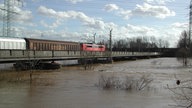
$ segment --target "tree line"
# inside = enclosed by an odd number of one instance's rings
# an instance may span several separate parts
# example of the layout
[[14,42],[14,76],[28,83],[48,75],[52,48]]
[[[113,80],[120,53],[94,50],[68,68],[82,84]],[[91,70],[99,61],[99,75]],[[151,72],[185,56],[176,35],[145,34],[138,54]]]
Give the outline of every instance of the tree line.
[[[131,38],[121,39],[113,41],[112,47],[113,51],[136,51],[140,52],[145,51],[149,51],[151,49],[166,48],[170,47],[169,46],[169,42],[167,40],[159,39],[155,38],[157,37],[135,37]],[[97,44],[104,44],[108,50],[109,48],[110,50],[109,46],[109,41],[102,41]]]

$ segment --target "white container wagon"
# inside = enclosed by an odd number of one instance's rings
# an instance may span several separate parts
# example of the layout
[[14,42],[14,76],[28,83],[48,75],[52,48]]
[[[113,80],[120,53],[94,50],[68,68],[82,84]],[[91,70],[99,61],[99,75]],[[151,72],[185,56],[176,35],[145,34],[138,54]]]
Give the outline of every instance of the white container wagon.
[[25,50],[26,48],[26,43],[25,39],[19,38],[12,38],[0,37],[0,49],[16,49],[14,50],[20,49]]

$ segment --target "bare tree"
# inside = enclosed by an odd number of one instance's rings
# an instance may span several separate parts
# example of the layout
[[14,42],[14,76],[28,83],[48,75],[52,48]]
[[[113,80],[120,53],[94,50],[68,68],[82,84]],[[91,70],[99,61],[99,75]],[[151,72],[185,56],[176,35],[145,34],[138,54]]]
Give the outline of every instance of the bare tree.
[[185,30],[181,33],[180,38],[178,42],[177,47],[179,48],[186,47],[184,48],[189,47],[189,45],[188,47],[189,43],[188,39],[189,41],[189,36],[187,32],[187,30],[186,32]]
[[176,54],[178,60],[182,62],[184,66],[187,66],[189,64],[189,60],[188,60],[191,56],[190,48],[189,44],[190,46],[189,38],[189,34],[188,36],[187,31],[183,31],[181,34],[180,38],[178,42],[177,46],[179,49]]

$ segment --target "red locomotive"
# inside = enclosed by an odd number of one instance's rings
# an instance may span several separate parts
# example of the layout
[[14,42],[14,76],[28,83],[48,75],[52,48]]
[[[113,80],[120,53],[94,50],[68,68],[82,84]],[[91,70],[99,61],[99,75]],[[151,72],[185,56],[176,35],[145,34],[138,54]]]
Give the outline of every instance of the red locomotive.
[[80,47],[81,49],[81,51],[97,51],[101,52],[105,51],[105,46],[104,45],[90,44],[82,43]]

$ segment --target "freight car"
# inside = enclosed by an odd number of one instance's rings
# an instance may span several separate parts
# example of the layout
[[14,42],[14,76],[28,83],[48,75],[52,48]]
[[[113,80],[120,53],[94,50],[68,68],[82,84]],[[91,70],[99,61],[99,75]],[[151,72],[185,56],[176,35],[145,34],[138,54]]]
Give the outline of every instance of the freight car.
[[15,38],[8,38],[0,37],[0,49],[14,49],[15,50],[20,49],[25,50],[26,48],[26,43],[25,39]]
[[26,42],[26,48],[30,50],[40,50],[44,51],[48,50],[49,51],[51,50],[60,51],[60,50],[67,51],[65,50],[70,51],[78,51],[80,50],[80,46],[78,42],[73,42],[63,41],[49,40],[37,39],[25,38]]

